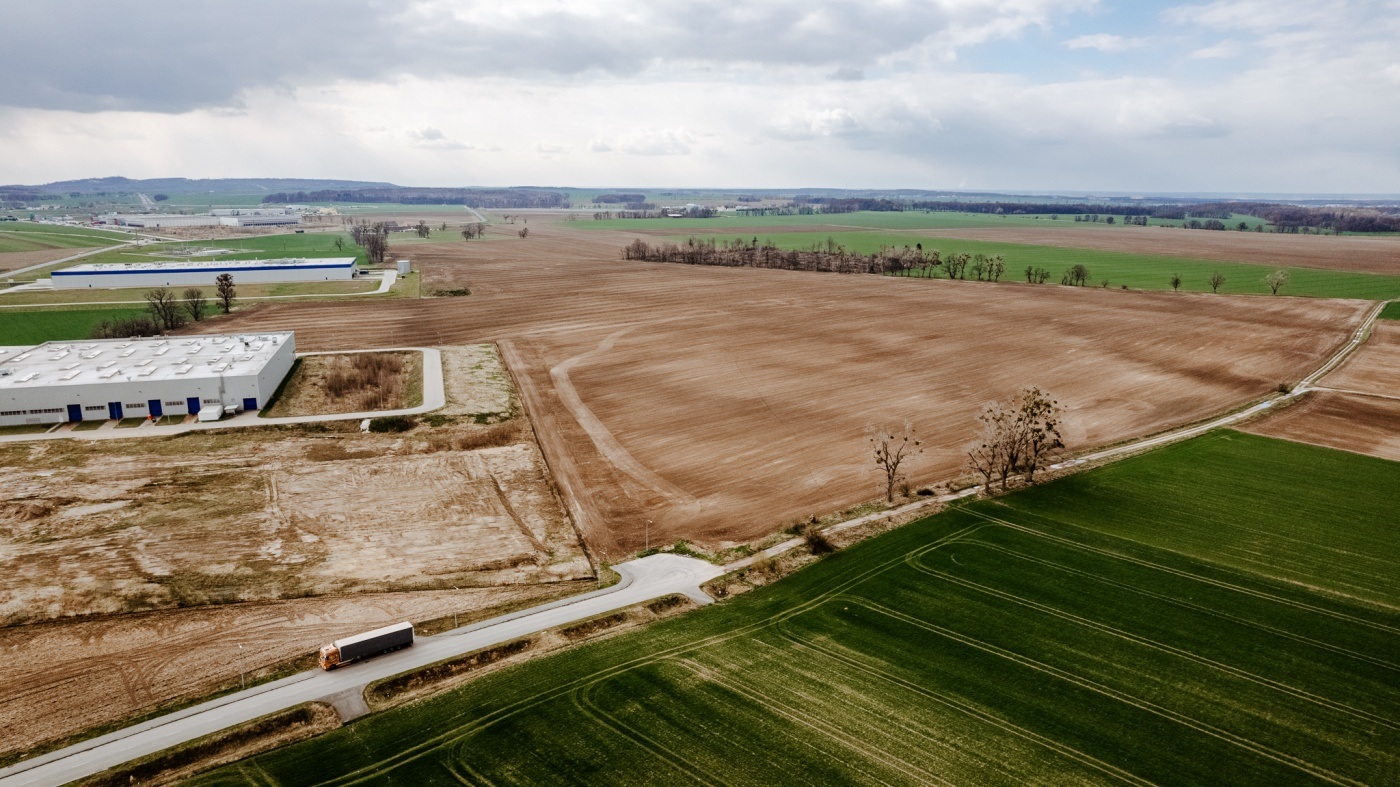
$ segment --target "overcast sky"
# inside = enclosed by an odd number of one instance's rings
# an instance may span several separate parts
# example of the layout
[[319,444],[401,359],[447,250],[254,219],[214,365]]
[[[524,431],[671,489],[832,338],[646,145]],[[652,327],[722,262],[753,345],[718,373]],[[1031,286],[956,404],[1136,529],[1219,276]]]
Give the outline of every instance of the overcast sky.
[[1400,0],[1219,0],[1195,4],[1133,0],[607,0],[600,2],[425,0],[285,0],[96,2],[0,0],[0,184],[121,174],[131,177],[313,177],[385,180],[408,185],[692,186],[1354,193],[1400,192]]

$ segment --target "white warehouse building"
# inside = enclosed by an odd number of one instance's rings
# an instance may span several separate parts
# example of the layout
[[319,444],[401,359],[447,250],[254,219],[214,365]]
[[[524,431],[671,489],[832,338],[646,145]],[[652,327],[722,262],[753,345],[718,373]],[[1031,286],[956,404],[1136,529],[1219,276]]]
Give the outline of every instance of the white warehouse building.
[[120,263],[85,263],[54,271],[51,275],[52,286],[56,289],[186,286],[213,286],[221,273],[229,273],[237,284],[352,280],[357,276],[356,257],[335,258],[301,258],[258,260],[223,260],[163,261]]
[[98,420],[232,412],[262,409],[283,381],[295,361],[294,333],[273,333],[50,342],[33,347],[0,348],[0,426]]

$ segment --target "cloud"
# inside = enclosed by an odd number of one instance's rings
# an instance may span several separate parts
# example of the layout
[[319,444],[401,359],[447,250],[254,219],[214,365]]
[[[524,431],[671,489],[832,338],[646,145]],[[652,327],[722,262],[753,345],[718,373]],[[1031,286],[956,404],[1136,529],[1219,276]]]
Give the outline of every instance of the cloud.
[[0,73],[25,75],[7,84],[0,104],[81,111],[132,110],[176,113],[211,106],[241,106],[247,90],[415,77],[490,76],[564,80],[602,74],[625,79],[668,78],[675,75],[741,71],[754,67],[858,70],[900,55],[935,48],[941,51],[1017,35],[1028,28],[1049,25],[1058,14],[1093,6],[1093,0],[885,0],[874,10],[863,0],[771,0],[761,3],[699,2],[668,4],[645,0],[618,0],[605,4],[523,0],[507,3],[478,0],[417,0],[403,4],[363,0],[241,0],[237,3],[191,3],[186,0],[147,0],[118,14],[98,0],[75,0],[63,3],[10,3],[0,33]]
[[1210,46],[1197,49],[1190,53],[1190,57],[1197,59],[1225,59],[1235,57],[1243,50],[1235,41],[1227,39]]
[[411,130],[407,133],[417,147],[428,149],[443,150],[470,150],[471,146],[449,139],[441,130],[430,126],[419,129]]
[[828,78],[835,81],[863,81],[865,78],[865,73],[863,69],[850,66],[842,66],[830,74]]
[[1065,41],[1064,45],[1070,49],[1092,49],[1107,53],[1118,53],[1141,47],[1147,42],[1145,38],[1128,38],[1118,35],[1101,33],[1081,36]]

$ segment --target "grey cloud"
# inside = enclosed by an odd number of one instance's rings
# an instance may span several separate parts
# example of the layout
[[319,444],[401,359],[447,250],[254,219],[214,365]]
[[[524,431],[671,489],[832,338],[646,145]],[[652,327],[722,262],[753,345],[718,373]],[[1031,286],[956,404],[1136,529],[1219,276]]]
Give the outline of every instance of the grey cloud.
[[607,15],[570,5],[432,0],[403,5],[375,0],[241,0],[237,4],[150,0],[134,8],[87,0],[61,3],[9,2],[0,14],[0,72],[24,75],[0,85],[0,105],[84,111],[121,110],[180,112],[196,108],[236,106],[241,92],[251,88],[289,88],[341,79],[374,81],[403,76],[573,76],[597,71],[623,77],[693,70],[787,66],[836,69],[834,78],[851,78],[889,55],[913,51],[929,39],[973,41],[1010,33],[1043,22],[1058,9],[1082,7],[1089,0],[1034,0],[1008,10],[999,0],[897,0],[874,9],[861,0],[783,0],[741,4],[711,0],[662,5],[651,0],[619,0]]

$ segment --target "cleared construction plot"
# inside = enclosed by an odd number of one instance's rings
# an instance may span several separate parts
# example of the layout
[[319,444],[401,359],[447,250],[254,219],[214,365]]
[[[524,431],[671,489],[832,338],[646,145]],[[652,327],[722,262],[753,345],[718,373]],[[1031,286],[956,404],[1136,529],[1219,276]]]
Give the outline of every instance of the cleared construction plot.
[[301,783],[338,780],[428,783],[449,776],[467,783],[543,783],[582,773],[590,783],[1101,783],[1394,783],[1400,760],[1400,547],[1395,540],[1391,490],[1400,485],[1400,464],[1225,431],[1007,497],[952,510],[854,546],[779,582],[672,621],[484,676],[461,689],[362,720],[348,728],[214,772],[196,784]]
[[513,392],[492,347],[448,348],[447,355],[468,364],[467,375],[448,368],[449,412],[412,431],[398,434],[360,434],[357,423],[219,430],[130,440],[68,440],[0,445],[0,651],[0,755],[223,685],[243,666],[250,671],[308,652],[324,641],[386,623],[548,600],[592,586],[593,573],[576,532],[565,514],[528,426],[512,415]]
[[879,493],[864,429],[912,420],[929,448],[910,465],[915,487],[960,476],[979,407],[1031,383],[1049,390],[1067,407],[1069,446],[1082,449],[1189,422],[1261,397],[1313,370],[1340,346],[1368,309],[1366,302],[1109,291],[720,268],[622,261],[620,251],[634,236],[532,219],[528,239],[508,236],[495,243],[422,244],[414,254],[428,291],[468,286],[471,297],[358,304],[353,312],[312,304],[269,304],[232,317],[221,329],[296,329],[299,347],[317,350],[472,343],[499,339],[522,401],[576,522],[597,554],[616,561],[642,547],[649,519],[653,544],[685,539],[711,546],[763,537],[799,518],[841,510]]

